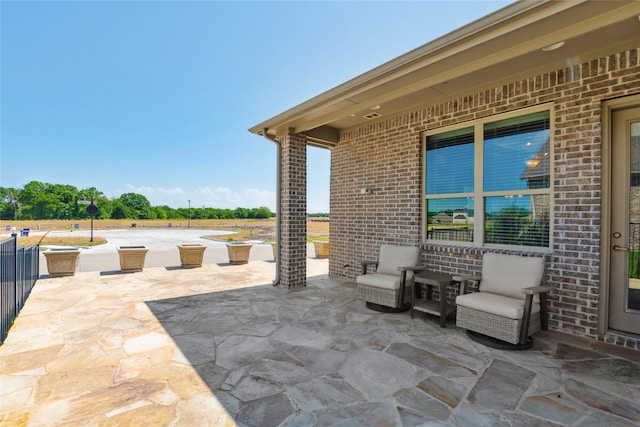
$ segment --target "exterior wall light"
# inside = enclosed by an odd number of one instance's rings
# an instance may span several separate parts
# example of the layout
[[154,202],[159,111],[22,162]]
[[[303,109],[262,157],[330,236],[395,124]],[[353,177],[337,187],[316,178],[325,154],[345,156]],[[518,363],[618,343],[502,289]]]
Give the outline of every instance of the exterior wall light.
[[363,187],[365,188],[361,188],[360,191],[361,194],[372,194],[373,190],[373,188],[371,187]]

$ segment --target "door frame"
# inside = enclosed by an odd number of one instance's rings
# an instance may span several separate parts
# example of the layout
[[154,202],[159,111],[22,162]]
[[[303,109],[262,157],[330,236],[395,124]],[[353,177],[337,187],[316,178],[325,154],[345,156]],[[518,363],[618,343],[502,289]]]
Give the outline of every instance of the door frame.
[[[612,145],[612,115],[617,110],[634,107],[640,107],[640,94],[609,100],[603,102],[601,119],[602,123],[601,163],[602,167],[601,184],[601,212],[600,245],[600,285],[598,319],[598,336],[603,337],[609,330],[610,255],[611,249],[611,217],[612,203],[611,198],[612,194],[611,181],[612,159],[611,155]],[[622,331],[614,331],[620,334],[628,334]]]

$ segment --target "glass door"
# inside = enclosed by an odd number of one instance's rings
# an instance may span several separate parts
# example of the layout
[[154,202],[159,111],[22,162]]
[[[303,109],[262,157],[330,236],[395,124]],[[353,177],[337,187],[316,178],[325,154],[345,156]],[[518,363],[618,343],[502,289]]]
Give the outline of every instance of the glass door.
[[611,180],[611,227],[609,328],[640,335],[640,107],[616,110],[612,113]]

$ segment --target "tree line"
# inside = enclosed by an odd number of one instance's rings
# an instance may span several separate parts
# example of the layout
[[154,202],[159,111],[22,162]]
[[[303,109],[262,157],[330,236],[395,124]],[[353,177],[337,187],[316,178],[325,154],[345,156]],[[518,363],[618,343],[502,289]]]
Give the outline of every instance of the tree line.
[[71,185],[54,184],[31,181],[21,189],[14,188],[0,187],[0,220],[75,220],[86,219],[90,217],[86,210],[88,205],[77,203],[80,201],[85,202],[93,200],[98,210],[95,219],[228,219],[269,218],[276,215],[267,207],[226,209],[216,208],[181,208],[175,209],[165,205],[161,206],[152,206],[145,196],[137,193],[126,193],[115,199],[109,199],[100,191],[93,187],[85,189],[79,189]]

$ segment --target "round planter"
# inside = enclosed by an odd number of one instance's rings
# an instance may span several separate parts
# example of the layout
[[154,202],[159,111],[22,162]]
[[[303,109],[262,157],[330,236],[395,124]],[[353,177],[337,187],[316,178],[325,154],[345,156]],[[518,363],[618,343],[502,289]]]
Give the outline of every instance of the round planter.
[[203,257],[206,246],[199,244],[183,244],[181,245],[177,245],[179,251],[181,263],[182,268],[192,268],[201,267],[203,262]]
[[122,272],[137,272],[143,270],[146,254],[149,250],[144,246],[119,246],[117,250],[119,254],[120,264]]
[[329,256],[329,242],[327,241],[313,241],[316,258],[328,258]]
[[47,269],[49,277],[53,277],[74,276],[78,263],[78,258],[81,250],[77,248],[62,248],[60,249],[49,249],[43,252],[47,263]]
[[248,263],[249,259],[250,251],[253,244],[243,243],[226,243],[229,259],[230,264],[236,265],[240,264],[244,264]]

